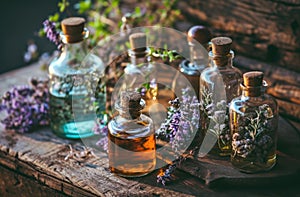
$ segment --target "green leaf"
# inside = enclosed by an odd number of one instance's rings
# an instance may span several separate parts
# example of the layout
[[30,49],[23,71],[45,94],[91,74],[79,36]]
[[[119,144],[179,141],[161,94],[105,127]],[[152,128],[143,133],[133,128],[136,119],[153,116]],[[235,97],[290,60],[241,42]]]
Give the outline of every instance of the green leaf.
[[58,3],[59,10],[61,13],[65,11],[66,9],[70,4],[67,0],[62,0],[62,1]]
[[142,86],[146,88],[146,90],[149,90],[150,88],[150,83],[144,83]]
[[41,28],[38,32],[39,37],[44,37],[46,34],[43,28]]
[[118,8],[119,6],[120,1],[118,0],[113,0],[111,4],[112,7],[114,8]]
[[54,15],[51,15],[48,17],[49,21],[54,22],[58,22],[60,15],[59,13],[55,13]]
[[91,8],[92,5],[91,0],[85,0],[81,1],[73,6],[75,7],[73,8],[77,9],[79,14],[82,14],[88,12]]
[[141,15],[141,8],[140,7],[136,7],[133,15],[136,17],[140,17]]

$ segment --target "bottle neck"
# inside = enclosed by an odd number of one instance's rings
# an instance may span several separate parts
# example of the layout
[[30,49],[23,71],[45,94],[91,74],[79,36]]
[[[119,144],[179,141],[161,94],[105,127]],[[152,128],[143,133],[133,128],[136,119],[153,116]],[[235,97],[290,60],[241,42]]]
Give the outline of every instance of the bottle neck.
[[142,113],[141,111],[145,106],[145,102],[142,98],[138,107],[129,107],[121,106],[119,102],[118,101],[115,105],[115,108],[118,112],[121,117],[128,120],[135,120],[139,118]]
[[230,51],[231,52],[226,55],[218,55],[214,54],[211,50],[209,53],[210,64],[213,68],[213,66],[222,67],[232,67],[232,61],[234,57],[234,53],[231,49]]
[[[204,47],[201,46],[203,45],[198,45],[192,42],[189,42],[190,54],[190,62],[189,66],[192,67],[198,67],[203,69],[203,67],[206,67],[207,63],[208,63],[206,59],[208,50],[208,44],[204,44]],[[204,50],[205,49],[207,50]]]
[[84,28],[84,30],[81,34],[71,35],[65,35],[62,31],[60,34],[61,39],[64,44],[63,53],[69,52],[71,54],[76,54],[80,56],[80,54],[86,54],[87,52],[87,46],[85,41],[88,37],[89,36],[89,32],[87,28]]
[[67,52],[73,54],[86,54],[87,50],[87,46],[84,39],[83,41],[82,39],[82,41],[75,43],[64,43],[63,52],[63,53]]
[[151,58],[146,56],[149,54],[148,48],[147,50],[143,51],[138,51],[130,50],[129,49],[128,54],[130,58],[131,64],[133,66],[137,66],[141,64],[147,63],[151,60],[148,59]]
[[258,97],[262,96],[265,92],[268,85],[267,84],[264,80],[262,86],[250,87],[246,87],[243,83],[240,85],[242,90],[242,96],[245,97]]

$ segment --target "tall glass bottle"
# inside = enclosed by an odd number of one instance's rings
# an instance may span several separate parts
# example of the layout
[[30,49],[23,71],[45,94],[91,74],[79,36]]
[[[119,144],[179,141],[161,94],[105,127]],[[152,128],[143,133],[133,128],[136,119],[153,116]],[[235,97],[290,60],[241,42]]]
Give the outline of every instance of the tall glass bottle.
[[[156,71],[154,66],[151,62],[147,45],[147,41],[146,34],[142,33],[133,33],[129,37],[131,48],[128,52],[130,58],[130,62],[124,70],[124,77],[125,81],[123,90],[130,91],[137,91],[141,93],[142,97],[146,102],[146,106],[150,106],[152,102],[156,100],[158,92],[158,88],[156,80]],[[143,112],[148,113],[148,109],[146,107]]]
[[199,98],[199,91],[200,77],[201,73],[204,69],[208,67],[208,62],[207,53],[209,50],[209,43],[211,39],[211,34],[208,28],[204,27],[206,26],[197,25],[190,28],[188,32],[187,38],[190,49],[190,61],[186,60],[183,60],[179,66],[180,71],[185,75],[193,87],[198,98]]
[[156,157],[155,138],[153,124],[152,120],[148,116],[141,114],[141,110],[145,107],[145,101],[141,99],[141,95],[137,92],[129,91],[123,91],[120,96],[120,100],[115,103],[115,108],[119,113],[108,124],[108,145],[109,167],[112,172],[124,177],[133,177],[142,176],[147,174],[154,170],[156,163]]
[[70,138],[79,138],[88,137],[93,135],[92,129],[95,123],[95,117],[104,118],[105,102],[105,87],[103,79],[104,75],[104,65],[100,58],[95,55],[90,53],[86,46],[85,39],[88,38],[88,30],[84,27],[85,23],[85,19],[80,17],[70,17],[61,22],[62,31],[61,36],[64,46],[63,50],[59,57],[51,62],[49,68],[50,86],[49,84],[50,100],[50,125],[54,133],[61,137]]
[[269,95],[264,93],[268,85],[263,80],[263,72],[254,71],[243,74],[244,81],[241,85],[242,90],[242,95],[232,100],[230,107],[230,126],[233,140],[232,145],[231,161],[232,165],[241,171],[251,173],[268,170],[274,166],[276,162],[277,132],[278,120],[278,107],[276,101]]
[[240,88],[239,86],[242,80],[242,74],[240,70],[234,67],[233,68],[232,60],[234,56],[234,52],[230,48],[233,41],[227,37],[216,37],[211,40],[212,47],[212,51],[209,52],[210,66],[201,73],[200,82],[200,91],[201,113],[201,130],[203,141],[202,146],[213,155],[225,156],[229,156],[231,152],[231,138],[229,126],[229,104],[232,99],[240,95]]

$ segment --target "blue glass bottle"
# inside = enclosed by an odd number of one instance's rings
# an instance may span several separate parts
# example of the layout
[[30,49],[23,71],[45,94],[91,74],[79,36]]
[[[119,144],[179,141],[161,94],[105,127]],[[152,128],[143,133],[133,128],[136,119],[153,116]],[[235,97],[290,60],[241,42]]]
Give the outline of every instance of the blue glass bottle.
[[103,113],[105,109],[106,93],[103,77],[105,68],[100,58],[89,52],[85,41],[88,37],[89,31],[84,27],[85,23],[85,19],[78,17],[70,17],[61,22],[62,29],[61,38],[64,44],[63,50],[59,57],[51,62],[49,68],[50,86],[49,84],[50,100],[50,126],[54,133],[61,137],[77,139],[92,136],[93,134],[92,128],[96,125],[95,120],[98,117],[102,119],[106,119]]

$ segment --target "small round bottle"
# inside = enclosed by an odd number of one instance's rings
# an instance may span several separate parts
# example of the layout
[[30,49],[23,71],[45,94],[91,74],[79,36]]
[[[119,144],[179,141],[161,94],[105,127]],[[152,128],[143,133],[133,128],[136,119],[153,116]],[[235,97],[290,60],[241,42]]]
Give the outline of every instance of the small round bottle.
[[85,41],[88,37],[89,31],[84,27],[85,23],[85,19],[80,17],[72,17],[64,19],[61,23],[62,31],[60,36],[64,45],[63,50],[59,57],[55,59],[50,63],[49,70],[49,74],[50,82],[49,86],[50,100],[50,126],[54,133],[61,137],[75,139],[87,137],[94,135],[92,129],[95,123],[95,118],[97,115],[100,119],[104,119],[104,115],[106,98],[106,93],[104,81],[104,65],[99,57],[89,52]]
[[[201,123],[201,130],[203,141],[202,143],[210,154],[222,156],[230,156],[231,150],[231,139],[229,125],[229,104],[232,99],[240,95],[241,91],[239,86],[242,80],[242,74],[240,70],[234,67],[233,68],[232,60],[234,56],[234,52],[230,50],[232,41],[229,37],[216,37],[211,40],[212,51],[209,52],[210,66],[201,73],[200,80]],[[215,143],[213,143],[209,140],[210,136],[216,139]]]
[[256,71],[246,73],[243,75],[244,81],[241,85],[242,91],[242,95],[232,100],[230,107],[230,127],[232,134],[232,145],[231,162],[233,166],[243,172],[252,173],[269,170],[275,165],[276,161],[277,136],[278,116],[278,107],[276,101],[269,95],[265,93],[268,84],[263,79],[263,73]]
[[188,43],[190,47],[190,61],[188,60],[183,60],[179,66],[180,71],[185,75],[193,87],[197,96],[198,98],[199,96],[199,81],[201,72],[207,67],[208,67],[208,62],[207,53],[209,49],[209,44],[211,37],[211,33],[208,28],[204,27],[206,26],[196,25],[198,26],[194,26],[189,29],[187,37]]
[[137,92],[131,91],[123,91],[120,96],[120,100],[115,103],[115,108],[118,112],[118,115],[113,118],[108,124],[108,146],[109,168],[112,172],[125,177],[136,177],[145,175],[154,170],[156,163],[156,147],[153,123],[149,117],[141,113],[141,111],[145,105],[145,101],[141,99],[141,95]]

